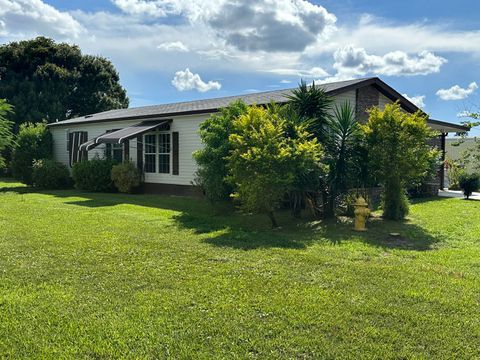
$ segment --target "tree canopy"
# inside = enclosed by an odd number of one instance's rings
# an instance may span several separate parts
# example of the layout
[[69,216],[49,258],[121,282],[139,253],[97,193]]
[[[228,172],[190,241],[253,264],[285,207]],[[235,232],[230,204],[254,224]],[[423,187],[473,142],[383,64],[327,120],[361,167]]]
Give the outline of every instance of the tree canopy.
[[383,207],[383,214],[385,218],[396,220],[404,218],[408,213],[408,204],[405,193],[408,186],[417,184],[428,177],[431,173],[432,165],[438,158],[438,151],[428,146],[428,140],[436,134],[427,126],[427,117],[420,112],[410,114],[403,111],[398,103],[386,105],[383,111],[376,107],[371,109],[368,122],[363,126],[368,146],[370,161],[370,167],[384,188]]
[[2,155],[3,151],[9,146],[11,145],[13,139],[13,135],[11,130],[12,128],[12,123],[5,117],[12,113],[12,106],[2,99],[0,99],[0,171],[5,167],[5,160]]
[[118,73],[111,62],[103,57],[87,55],[83,55],[78,46],[64,43],[56,43],[51,39],[39,37],[35,39],[11,43],[0,46],[0,98],[4,98],[15,107],[15,113],[10,116],[17,131],[20,124],[27,122],[37,123],[44,120],[51,122],[108,110],[128,107],[129,101],[124,88],[120,85]]

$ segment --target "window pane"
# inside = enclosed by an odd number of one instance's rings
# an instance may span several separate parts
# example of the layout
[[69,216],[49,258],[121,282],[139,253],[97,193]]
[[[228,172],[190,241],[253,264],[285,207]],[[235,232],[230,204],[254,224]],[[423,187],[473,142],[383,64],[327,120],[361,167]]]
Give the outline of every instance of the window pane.
[[155,154],[156,152],[156,135],[145,135],[144,139],[145,145],[145,152],[146,154],[150,153],[151,154]]
[[145,163],[144,165],[146,174],[147,173],[155,173],[156,171],[156,167],[155,154],[146,154],[145,157]]
[[170,134],[160,134],[159,137],[159,153],[161,154],[170,153]]
[[120,147],[118,147],[114,146],[112,149],[112,159],[116,161],[117,162],[121,163],[123,160],[123,150],[120,144]]
[[159,154],[159,173],[169,173],[170,171],[170,155],[168,154]]

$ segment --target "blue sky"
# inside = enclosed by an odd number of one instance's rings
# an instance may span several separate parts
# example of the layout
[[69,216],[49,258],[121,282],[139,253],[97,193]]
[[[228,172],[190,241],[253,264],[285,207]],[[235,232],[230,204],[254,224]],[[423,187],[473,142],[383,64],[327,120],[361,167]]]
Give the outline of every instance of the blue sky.
[[[317,1],[295,0],[246,0],[233,2],[225,0],[0,0],[0,43],[43,35],[79,45],[85,53],[101,55],[110,59],[120,72],[121,80],[131,100],[131,106],[138,106],[221,96],[292,87],[302,78],[324,82],[361,77],[378,76],[417,103],[433,118],[458,123],[457,113],[480,106],[480,26],[478,22],[480,3],[475,1],[436,1],[432,7],[432,1],[383,1],[335,0]],[[480,135],[478,130],[472,134]]]

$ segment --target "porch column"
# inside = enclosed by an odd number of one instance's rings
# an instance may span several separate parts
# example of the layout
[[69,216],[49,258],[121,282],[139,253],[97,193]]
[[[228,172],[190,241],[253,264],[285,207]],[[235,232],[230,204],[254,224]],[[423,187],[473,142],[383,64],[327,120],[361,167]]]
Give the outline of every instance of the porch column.
[[445,185],[445,173],[446,145],[446,139],[447,133],[442,133],[441,136],[441,159],[440,178],[440,189],[444,189]]

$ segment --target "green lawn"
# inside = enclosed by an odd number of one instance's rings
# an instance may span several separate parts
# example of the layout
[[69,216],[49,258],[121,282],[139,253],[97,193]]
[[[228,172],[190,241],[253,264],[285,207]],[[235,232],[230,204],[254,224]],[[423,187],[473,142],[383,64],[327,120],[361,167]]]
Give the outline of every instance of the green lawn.
[[[354,233],[348,220],[335,223],[307,222],[295,226],[286,214],[278,216],[284,228],[275,231],[268,228],[268,219],[214,211],[202,200],[144,195],[94,194],[74,191],[34,192],[15,183],[2,182],[0,186],[0,357],[75,358],[305,358],[429,358],[480,358],[480,202],[451,199],[434,199],[414,204],[409,222],[395,223],[373,218],[366,233]],[[390,238],[389,232],[400,232],[400,238]]]

